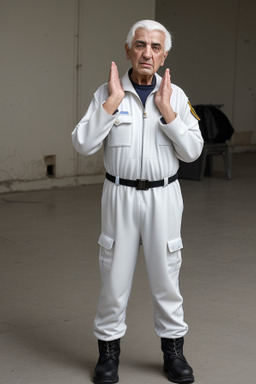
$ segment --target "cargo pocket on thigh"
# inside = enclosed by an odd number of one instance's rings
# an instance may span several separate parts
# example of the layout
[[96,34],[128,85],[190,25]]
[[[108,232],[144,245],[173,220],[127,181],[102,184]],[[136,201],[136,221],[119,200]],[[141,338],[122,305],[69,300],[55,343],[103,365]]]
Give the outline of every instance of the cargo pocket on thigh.
[[98,243],[101,247],[100,248],[99,263],[101,268],[105,271],[110,271],[112,265],[113,259],[113,257],[114,239],[111,238],[103,233],[102,232],[99,238]]
[[172,273],[178,270],[181,266],[182,261],[181,254],[181,250],[183,247],[182,241],[181,237],[180,237],[167,241],[168,248],[167,257],[168,269],[168,273]]

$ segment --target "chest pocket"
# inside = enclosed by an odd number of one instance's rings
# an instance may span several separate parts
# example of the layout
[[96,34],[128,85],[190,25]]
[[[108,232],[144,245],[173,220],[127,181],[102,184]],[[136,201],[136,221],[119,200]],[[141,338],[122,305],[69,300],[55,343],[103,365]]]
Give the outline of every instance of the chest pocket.
[[132,115],[128,114],[119,114],[116,118],[115,122],[108,136],[108,144],[110,147],[131,146],[132,140]]

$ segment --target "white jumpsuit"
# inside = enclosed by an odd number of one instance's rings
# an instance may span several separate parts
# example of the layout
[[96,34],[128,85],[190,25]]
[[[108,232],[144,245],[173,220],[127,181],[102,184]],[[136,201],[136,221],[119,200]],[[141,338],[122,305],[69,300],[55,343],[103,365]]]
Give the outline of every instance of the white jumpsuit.
[[102,228],[99,240],[100,248],[99,260],[102,283],[97,313],[94,323],[94,334],[98,339],[108,341],[121,338],[126,332],[125,316],[140,245],[142,243],[154,308],[154,320],[156,333],[159,337],[176,338],[184,336],[189,328],[185,322],[182,305],[183,301],[179,288],[179,274],[181,263],[181,223],[183,208],[183,202],[178,180],[168,185],[167,178],[177,173],[180,159],[186,162],[195,161],[201,154],[203,143],[197,120],[191,112],[186,95],[179,87],[172,85],[171,105],[176,113],[175,121],[165,125],[154,102],[154,95],[161,83],[161,77],[156,74],[156,85],[154,90],[148,97],[144,107],[131,82],[127,71],[122,80],[125,96],[114,115],[109,115],[102,106],[108,96],[108,85],[104,84],[96,92],[87,112],[72,133],[73,146],[82,155],[94,154],[104,143],[104,163],[106,171],[114,176],[131,180],[142,179],[153,181],[164,179],[166,185],[146,190],[138,190],[132,187],[117,185],[108,180],[104,182],[102,197]]

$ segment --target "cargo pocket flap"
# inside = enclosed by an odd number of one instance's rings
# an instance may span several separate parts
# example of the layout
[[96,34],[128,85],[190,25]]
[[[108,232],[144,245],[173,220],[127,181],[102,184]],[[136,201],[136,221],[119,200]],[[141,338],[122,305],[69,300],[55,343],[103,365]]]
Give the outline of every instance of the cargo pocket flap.
[[181,237],[179,237],[168,241],[168,247],[170,252],[174,252],[179,250],[183,248],[183,245]]
[[108,250],[112,249],[114,243],[114,239],[111,238],[103,233],[102,233],[99,238],[98,243],[100,245],[106,249]]

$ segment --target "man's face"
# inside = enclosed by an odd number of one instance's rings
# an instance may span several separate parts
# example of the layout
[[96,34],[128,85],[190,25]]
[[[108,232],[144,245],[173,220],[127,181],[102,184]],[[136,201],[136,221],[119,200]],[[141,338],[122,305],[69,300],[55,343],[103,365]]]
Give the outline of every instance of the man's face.
[[131,60],[133,71],[131,76],[133,81],[139,84],[144,83],[150,84],[154,75],[158,70],[160,66],[163,66],[168,53],[164,51],[165,36],[163,32],[155,30],[156,31],[149,31],[142,28],[136,29],[135,35],[133,39],[131,48],[129,48],[127,44],[125,46],[127,59]]

